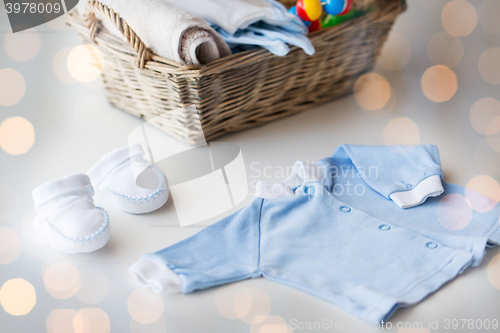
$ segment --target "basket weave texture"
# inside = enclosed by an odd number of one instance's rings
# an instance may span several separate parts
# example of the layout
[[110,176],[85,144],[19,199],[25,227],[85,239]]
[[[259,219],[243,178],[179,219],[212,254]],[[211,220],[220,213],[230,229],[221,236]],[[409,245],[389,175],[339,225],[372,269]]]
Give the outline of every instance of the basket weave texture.
[[[195,144],[218,137],[229,132],[235,132],[266,123],[301,111],[352,92],[353,85],[359,76],[373,69],[376,59],[397,16],[406,9],[405,0],[355,0],[355,5],[362,6],[375,5],[378,10],[339,25],[313,33],[309,36],[317,52],[310,57],[297,47],[291,47],[290,53],[283,57],[276,56],[264,49],[243,52],[223,58],[206,65],[183,65],[152,54],[135,33],[117,13],[96,1],[88,1],[88,15],[81,17],[75,10],[67,16],[68,23],[76,29],[85,43],[94,43],[104,56],[103,81],[109,102],[120,109],[150,122],[165,132],[186,143]],[[104,29],[94,14],[98,13],[113,22],[129,42],[117,38]],[[295,1],[281,0],[289,7]]]

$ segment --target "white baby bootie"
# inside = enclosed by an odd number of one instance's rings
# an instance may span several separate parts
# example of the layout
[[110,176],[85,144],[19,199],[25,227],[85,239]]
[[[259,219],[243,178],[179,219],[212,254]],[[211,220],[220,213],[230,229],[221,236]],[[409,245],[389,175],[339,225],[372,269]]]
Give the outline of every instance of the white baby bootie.
[[[143,158],[144,152],[141,145],[137,143],[129,146],[112,151],[104,155],[87,173],[90,178],[93,185],[97,188],[108,193],[123,211],[134,214],[141,214],[150,212],[158,209],[166,203],[169,195],[169,191],[166,177],[161,171]],[[140,179],[141,186],[137,185],[138,174]]]
[[88,176],[84,174],[76,174],[48,182],[37,187],[32,193],[35,205],[35,210],[38,214],[34,221],[34,227],[44,241],[57,251],[71,254],[85,252],[90,252],[100,249],[107,243],[110,233],[108,213],[103,209],[95,206],[93,200],[94,191]]

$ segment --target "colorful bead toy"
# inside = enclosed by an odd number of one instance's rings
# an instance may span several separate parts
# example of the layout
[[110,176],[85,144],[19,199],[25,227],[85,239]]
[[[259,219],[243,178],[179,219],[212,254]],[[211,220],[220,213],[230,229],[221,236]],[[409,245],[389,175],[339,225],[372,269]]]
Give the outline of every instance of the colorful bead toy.
[[326,13],[333,16],[341,16],[347,14],[351,9],[353,5],[353,0],[326,0],[323,4],[323,8]]
[[298,0],[296,4],[297,15],[303,20],[311,22],[319,19],[322,13],[322,4],[320,0]]
[[309,33],[312,33],[321,29],[322,29],[322,22],[319,20],[315,20],[317,21],[310,22],[309,28],[308,26]]
[[[353,4],[353,0],[298,0],[295,6],[291,7],[288,11],[292,14],[297,15],[304,23],[308,27],[309,33],[319,30],[327,26],[324,21],[322,22],[319,20],[324,11],[328,14],[327,16],[329,19],[325,21],[331,24],[328,25],[331,26],[333,22],[331,22],[332,17],[336,17],[346,15],[351,11]],[[346,20],[338,20],[342,22]]]
[[338,25],[349,20],[357,18],[367,14],[368,13],[375,11],[377,9],[374,7],[369,7],[369,8],[362,11],[355,9],[355,8],[351,10],[348,14],[340,16],[333,16],[328,14],[322,21],[322,28],[326,28]]
[[[297,15],[298,16],[297,12],[297,8],[296,6],[292,6],[288,11],[290,13],[294,15]],[[310,26],[311,22],[307,21],[305,21],[302,19],[301,19],[304,24],[305,24],[307,28],[308,27]]]

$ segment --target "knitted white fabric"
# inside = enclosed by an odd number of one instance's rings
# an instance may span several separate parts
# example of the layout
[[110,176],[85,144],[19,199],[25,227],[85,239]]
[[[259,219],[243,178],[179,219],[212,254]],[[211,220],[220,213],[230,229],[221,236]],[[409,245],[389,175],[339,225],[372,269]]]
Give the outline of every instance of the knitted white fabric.
[[178,274],[173,271],[164,263],[159,260],[157,260],[150,258],[142,258],[129,268],[129,271],[136,280],[145,287],[151,287],[153,291],[158,292],[180,293],[182,290],[182,282]]
[[57,251],[68,253],[92,252],[103,247],[109,239],[109,220],[107,212],[103,209],[94,205],[93,199],[94,191],[88,176],[84,174],[75,174],[66,177],[48,182],[37,187],[32,193],[35,205],[35,209],[38,214],[34,221],[34,227],[44,241]]
[[139,142],[126,147],[115,150],[104,155],[101,160],[94,165],[87,173],[90,178],[93,185],[100,190],[108,193],[123,211],[134,214],[141,214],[150,212],[158,209],[164,205],[168,199],[169,191],[166,177],[161,171],[143,158],[144,152]]

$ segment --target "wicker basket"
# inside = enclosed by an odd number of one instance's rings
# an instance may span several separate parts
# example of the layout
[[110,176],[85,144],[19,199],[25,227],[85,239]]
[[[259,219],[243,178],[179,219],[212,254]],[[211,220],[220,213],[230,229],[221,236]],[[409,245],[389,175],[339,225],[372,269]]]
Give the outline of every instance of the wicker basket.
[[[313,56],[308,56],[298,47],[291,47],[290,53],[283,57],[276,56],[264,49],[260,49],[238,53],[203,66],[183,65],[152,54],[128,25],[118,14],[96,1],[89,1],[89,15],[84,19],[75,11],[68,15],[68,23],[78,30],[85,43],[94,42],[104,56],[103,79],[109,101],[118,108],[143,119],[148,120],[165,132],[186,143],[194,144],[217,137],[229,132],[239,131],[266,123],[310,108],[316,104],[331,100],[352,92],[352,87],[359,76],[373,69],[376,58],[397,16],[406,9],[406,0],[354,0],[357,6],[375,5],[378,10],[339,25],[313,33],[310,37],[316,51]],[[113,22],[129,42],[129,44],[112,35],[102,27],[94,14],[99,13]],[[290,6],[295,1],[281,0],[286,5]]]

